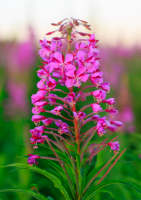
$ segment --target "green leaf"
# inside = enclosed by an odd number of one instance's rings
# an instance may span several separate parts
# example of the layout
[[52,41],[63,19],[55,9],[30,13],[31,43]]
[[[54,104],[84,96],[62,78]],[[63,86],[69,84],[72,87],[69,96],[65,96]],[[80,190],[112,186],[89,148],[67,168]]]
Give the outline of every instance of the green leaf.
[[58,188],[67,200],[72,200],[68,194],[65,188],[65,186],[64,188],[60,179],[54,175],[50,173],[45,170],[41,169],[37,167],[31,166],[24,164],[19,163],[15,163],[13,164],[8,165],[4,166],[1,167],[18,167],[24,169],[28,169],[34,171],[43,175],[48,178],[53,182],[55,187]]
[[141,193],[141,190],[136,187],[133,183],[131,183],[128,181],[114,179],[110,179],[112,180],[105,181],[98,185],[93,187],[91,185],[91,189],[86,191],[86,192],[83,198],[81,199],[86,200],[90,200],[98,191],[99,193],[99,190],[108,185],[115,184],[122,184],[127,186],[135,190],[140,193]]
[[51,166],[60,174],[62,178],[67,180],[66,175],[64,173],[63,169],[56,163],[50,160],[46,160],[47,163]]
[[[55,175],[62,180],[62,184],[66,187],[64,188],[67,188],[67,190],[70,194],[70,188],[68,183],[68,179],[67,178],[65,173],[64,175],[64,172],[62,168],[58,165],[56,165],[58,164],[50,160],[47,160],[47,163],[51,166],[57,171],[55,172],[54,170],[53,174]],[[74,181],[74,177],[73,173],[72,168],[71,168],[66,165],[64,165],[68,173],[69,177],[70,177],[73,184],[74,185],[75,185]],[[59,176],[60,173],[61,177],[61,179]],[[50,169],[46,169],[48,170],[52,171]]]
[[17,188],[19,189],[15,188],[16,189],[12,188],[6,188],[8,189],[4,189],[0,190],[0,192],[18,192],[26,194],[34,197],[38,200],[48,200],[50,199],[38,193],[36,193],[30,190],[21,189]]
[[94,170],[90,170],[92,171],[88,173],[86,177],[86,180],[85,185],[89,184],[88,183],[95,174],[108,162],[106,162],[104,163],[95,169]]
[[111,192],[107,190],[103,190],[105,189],[101,190],[98,192],[108,193],[112,198],[113,200],[114,197],[112,193],[113,192]]
[[[71,165],[71,162],[68,156],[69,155],[67,155],[63,152],[61,152],[54,147],[54,149],[62,161],[64,161],[66,164]],[[54,155],[54,154],[50,148],[50,147],[47,146],[43,146],[48,149],[48,152],[46,154]],[[39,146],[39,145],[38,144],[38,146]],[[41,145],[40,144],[40,146],[41,146]]]

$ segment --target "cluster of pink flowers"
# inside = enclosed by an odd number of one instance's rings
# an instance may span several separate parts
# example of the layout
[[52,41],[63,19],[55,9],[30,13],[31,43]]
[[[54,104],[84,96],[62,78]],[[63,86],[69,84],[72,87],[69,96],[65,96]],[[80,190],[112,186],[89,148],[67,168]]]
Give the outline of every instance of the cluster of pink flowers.
[[[98,41],[95,38],[95,34],[89,34],[76,31],[75,26],[82,25],[89,29],[89,25],[84,21],[74,19],[63,24],[63,21],[53,25],[61,27],[57,30],[62,33],[62,38],[55,37],[50,41],[45,39],[40,41],[41,49],[39,50],[39,54],[43,61],[37,74],[40,80],[37,84],[38,92],[32,95],[31,99],[34,106],[32,110],[33,115],[32,120],[37,127],[31,130],[31,141],[36,149],[39,143],[43,144],[46,140],[52,142],[48,135],[43,135],[43,133],[47,133],[52,134],[52,131],[57,132],[56,135],[60,138],[62,134],[69,135],[74,141],[76,138],[77,143],[85,137],[90,136],[95,130],[100,137],[106,133],[106,129],[115,132],[121,127],[122,123],[118,121],[109,121],[104,117],[100,117],[100,112],[108,112],[113,116],[119,112],[112,106],[115,104],[114,98],[106,99],[106,93],[110,91],[110,86],[108,82],[103,82],[102,73],[100,69],[99,52],[96,45]],[[87,105],[86,98],[91,95],[94,97],[95,103],[82,107],[78,112],[76,109],[75,104],[83,100]],[[97,122],[95,126],[85,133],[81,135],[80,128],[91,121]],[[115,152],[119,151],[119,146],[118,141],[106,143]],[[29,164],[37,163],[36,159],[40,157],[31,155],[28,159]],[[73,38],[76,38],[76,34],[89,37],[86,39],[80,39],[74,42]],[[63,119],[74,122],[75,127],[70,127]],[[63,99],[52,92],[60,92],[66,95]],[[83,111],[89,107],[91,106],[92,112],[87,115]],[[89,81],[93,84],[83,88],[81,84]],[[58,89],[60,85],[68,89],[68,93]],[[82,92],[88,88],[94,88],[94,92]],[[74,93],[74,87],[82,88],[80,91]],[[49,127],[52,123],[56,123],[57,129]],[[68,46],[68,51],[63,53],[64,45]],[[68,116],[68,119],[62,115],[62,112],[66,112]],[[47,109],[47,105],[54,106],[50,111]],[[60,117],[57,119],[53,117],[48,117],[49,114],[53,116],[54,115]],[[107,108],[103,110],[102,104],[106,104]],[[55,31],[46,34],[48,35],[53,34]],[[41,122],[42,126],[38,126]],[[73,134],[77,131],[76,135]]]
[[29,80],[30,75],[29,75],[35,63],[36,57],[36,46],[32,29],[30,29],[27,41],[23,42],[17,42],[13,41],[3,42],[1,45],[0,51],[1,56],[0,61],[1,62],[0,67],[4,66],[4,75],[7,75],[2,77],[4,84],[6,81],[6,91],[8,95],[8,96],[4,101],[3,103],[5,111],[6,117],[14,118],[20,115],[20,116],[24,117],[28,115],[29,115],[29,110],[30,110],[27,96],[29,91],[29,87],[27,87],[27,83],[29,86],[28,78]]
[[136,128],[134,123],[135,119],[132,102],[132,95],[130,91],[129,82],[129,66],[127,66],[127,59],[130,63],[130,59],[134,56],[135,50],[135,49],[130,50],[120,46],[116,46],[118,47],[111,47],[113,48],[108,47],[104,48],[102,46],[100,50],[101,54],[102,70],[104,73],[103,75],[104,79],[109,81],[111,85],[115,92],[114,95],[116,97],[118,104],[117,103],[118,110],[118,114],[116,115],[116,119],[120,119],[123,123],[123,125],[121,129],[121,132],[126,133],[131,133],[135,132]]

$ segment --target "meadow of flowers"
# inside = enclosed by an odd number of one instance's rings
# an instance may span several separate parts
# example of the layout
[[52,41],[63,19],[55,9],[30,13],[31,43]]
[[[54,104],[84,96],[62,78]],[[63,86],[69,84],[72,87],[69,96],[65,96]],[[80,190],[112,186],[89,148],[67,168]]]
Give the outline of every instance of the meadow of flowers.
[[[141,188],[140,182],[141,178],[140,168],[141,166],[141,125],[140,121],[141,117],[140,91],[141,87],[140,79],[141,71],[141,57],[140,59],[141,50],[137,46],[129,49],[120,46],[114,47],[109,47],[101,46],[97,48],[98,41],[93,34],[78,32],[72,32],[73,28],[81,24],[86,27],[86,30],[90,28],[88,24],[84,21],[74,20],[63,25],[59,24],[59,31],[63,33],[62,38],[55,37],[54,31],[47,34],[54,34],[54,39],[48,42],[47,37],[39,41],[40,47],[39,51],[35,41],[35,37],[31,28],[28,41],[24,43],[0,41],[0,105],[1,119],[0,126],[1,130],[0,149],[0,166],[7,165],[13,163],[23,163],[18,170],[18,164],[12,167],[0,169],[0,189],[7,188],[20,188],[27,189],[37,194],[41,193],[50,199],[81,199],[84,193],[84,198],[91,193],[93,180],[95,180],[97,185],[101,184],[103,180],[108,182],[112,179],[122,180],[133,183],[137,188]],[[89,199],[141,199],[141,194],[125,185],[115,184],[108,185]],[[51,180],[46,178],[40,174],[28,170],[28,165],[35,165],[60,178],[69,195],[64,198],[57,185],[54,186]],[[0,193],[0,199],[35,199],[25,194],[7,192],[5,193]],[[100,169],[105,169],[107,167],[103,163],[111,163],[108,169],[100,174]],[[91,168],[83,171],[83,164],[85,169],[87,162]],[[73,178],[69,169],[70,164],[73,172]],[[94,173],[92,178],[90,175],[95,169],[99,170]],[[80,173],[84,176],[79,180]],[[63,159],[60,152],[63,152]],[[50,150],[55,154],[53,156]]]

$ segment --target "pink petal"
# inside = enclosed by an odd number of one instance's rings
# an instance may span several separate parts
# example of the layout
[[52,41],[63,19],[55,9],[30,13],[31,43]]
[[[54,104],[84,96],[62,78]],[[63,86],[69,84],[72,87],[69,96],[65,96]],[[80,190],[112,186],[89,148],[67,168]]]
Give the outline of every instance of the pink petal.
[[88,58],[84,61],[87,62],[93,62],[94,61],[94,57],[92,56]]
[[66,70],[68,71],[72,70],[75,71],[76,69],[76,67],[74,65],[70,64],[69,64],[65,66]]
[[75,76],[74,71],[75,70],[71,70],[67,72],[66,71],[66,75],[70,77],[74,77]]
[[58,63],[51,62],[49,66],[50,66],[49,73],[51,73],[54,69],[58,68]]
[[95,34],[92,34],[89,39],[90,42],[94,42],[95,40]]
[[71,62],[73,59],[73,55],[71,54],[66,54],[65,60],[65,64],[70,63],[71,63]]
[[84,73],[86,70],[84,66],[82,66],[78,68],[77,73],[78,76]]
[[74,84],[74,80],[72,79],[67,79],[65,83],[66,87],[68,87],[68,88],[73,86]]
[[62,54],[58,52],[57,51],[54,55],[55,60],[60,63],[64,62],[63,61],[62,56]]
[[89,77],[89,75],[88,74],[84,74],[84,75],[80,77],[80,80],[84,82],[86,82]]
[[78,51],[77,56],[79,60],[84,61],[85,53],[82,51]]

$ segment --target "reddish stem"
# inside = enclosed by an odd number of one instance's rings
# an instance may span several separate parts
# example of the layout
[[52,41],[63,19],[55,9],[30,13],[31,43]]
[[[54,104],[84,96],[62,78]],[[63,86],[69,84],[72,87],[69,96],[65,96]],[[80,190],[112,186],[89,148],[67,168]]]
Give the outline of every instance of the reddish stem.
[[[74,120],[75,132],[76,142],[78,146],[77,153],[80,154],[80,137],[78,127],[78,122],[75,118]],[[76,112],[76,108],[74,103],[72,107],[72,112]],[[73,93],[73,88],[70,88],[70,93]]]

